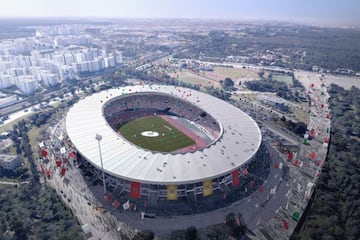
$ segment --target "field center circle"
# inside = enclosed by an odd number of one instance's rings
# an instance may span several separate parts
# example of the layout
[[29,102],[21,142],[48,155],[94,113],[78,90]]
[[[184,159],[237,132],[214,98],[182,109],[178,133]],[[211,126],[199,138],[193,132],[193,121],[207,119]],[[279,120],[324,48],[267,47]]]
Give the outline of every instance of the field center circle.
[[159,133],[154,131],[145,131],[141,132],[141,135],[145,137],[158,137],[159,135]]

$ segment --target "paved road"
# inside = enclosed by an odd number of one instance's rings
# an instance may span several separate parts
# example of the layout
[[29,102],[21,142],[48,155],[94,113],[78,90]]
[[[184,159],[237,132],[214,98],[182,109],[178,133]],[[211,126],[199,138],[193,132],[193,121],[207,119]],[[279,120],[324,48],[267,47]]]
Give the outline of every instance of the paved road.
[[[272,157],[271,170],[269,175],[263,184],[261,191],[257,189],[248,197],[233,203],[227,207],[204,213],[194,215],[167,217],[146,218],[142,220],[140,216],[140,209],[131,212],[114,209],[110,203],[106,203],[103,199],[102,185],[93,186],[90,183],[86,184],[82,175],[77,167],[73,165],[67,166],[67,171],[65,177],[60,175],[60,168],[55,167],[54,160],[50,161],[52,172],[52,177],[48,180],[70,207],[78,218],[81,224],[88,224],[93,236],[91,239],[119,239],[120,232],[126,232],[131,235],[133,233],[127,225],[140,230],[150,229],[157,234],[165,234],[178,229],[184,229],[192,225],[200,228],[223,222],[226,215],[231,212],[241,213],[249,229],[253,230],[272,219],[280,209],[286,207],[288,200],[286,194],[288,192],[289,186],[287,179],[282,179],[283,169],[273,167],[275,162],[279,163],[283,161],[276,151],[269,146],[270,154]],[[61,130],[54,129],[49,132],[56,138],[56,134],[64,134]],[[275,194],[269,194],[272,188]],[[117,219],[111,216],[109,212],[115,215]]]
[[[190,226],[195,226],[198,228],[203,228],[214,224],[218,224],[223,222],[227,214],[233,212],[242,214],[246,224],[250,230],[253,230],[264,223],[272,219],[280,209],[286,207],[287,201],[286,193],[288,192],[289,187],[287,181],[281,177],[283,169],[272,168],[276,160],[279,163],[283,161],[276,151],[270,148],[270,152],[273,157],[271,167],[271,171],[268,177],[265,181],[262,187],[263,191],[261,192],[257,190],[248,197],[233,203],[227,207],[204,213],[193,215],[149,218],[141,219],[140,209],[130,212],[112,208],[110,204],[102,201],[103,206],[114,214],[121,221],[139,230],[143,230],[150,229],[157,234],[165,234],[171,232],[172,230],[185,229]],[[91,187],[96,196],[100,197],[102,194],[102,187],[100,186]],[[270,194],[270,189],[276,189],[274,195]]]
[[24,181],[20,182],[16,181],[0,181],[0,184],[5,185],[12,185],[12,186],[24,184],[29,184],[29,181]]
[[299,144],[299,140],[301,141],[301,139],[295,139],[295,137],[293,137],[288,134],[283,130],[278,127],[272,125],[268,123],[264,123],[264,124],[270,131],[292,143],[293,145],[297,145]]

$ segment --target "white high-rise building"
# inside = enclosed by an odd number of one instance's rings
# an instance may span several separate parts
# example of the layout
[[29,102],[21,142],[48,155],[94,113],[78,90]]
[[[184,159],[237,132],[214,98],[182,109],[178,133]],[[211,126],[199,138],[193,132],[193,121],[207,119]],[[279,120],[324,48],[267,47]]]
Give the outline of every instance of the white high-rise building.
[[20,38],[15,40],[15,46],[18,53],[27,53],[33,50],[33,47],[35,43],[34,38]]
[[57,74],[48,73],[44,73],[43,75],[42,73],[42,82],[44,86],[48,87],[53,86],[60,82],[59,75]]
[[8,74],[0,74],[0,88],[5,88],[15,84],[15,80],[14,77]]
[[52,73],[58,74],[59,72],[59,66],[56,62],[45,59],[39,59],[39,66]]
[[65,64],[66,65],[71,66],[74,62],[74,56],[72,54],[66,53],[68,54],[64,54]]
[[85,57],[83,53],[77,53],[74,55],[75,61],[76,63],[80,63],[85,61]]
[[29,95],[36,91],[38,87],[38,85],[37,81],[33,79],[31,75],[24,75],[16,78],[16,84],[17,88],[25,94]]
[[0,61],[0,72],[6,72],[7,69],[14,67],[14,65],[12,61]]
[[32,56],[16,56],[16,59],[15,57],[14,61],[17,65],[19,67],[23,67],[25,68],[30,67],[32,66],[31,57]]
[[114,56],[115,54],[115,62],[118,66],[118,64],[122,64],[123,60],[122,62],[122,52],[120,51],[115,51]]
[[7,69],[6,73],[12,76],[16,76],[14,77],[25,75],[27,74],[27,72],[26,68],[11,68]]
[[116,66],[115,65],[115,58],[114,56],[110,54],[108,58],[107,56],[104,60],[105,60],[105,67],[107,68]]
[[76,70],[79,73],[85,72],[89,72],[90,67],[88,65],[89,62],[80,62],[75,64]]
[[59,69],[60,78],[64,80],[70,80],[77,79],[76,67],[74,66],[61,66]]
[[53,59],[54,63],[61,65],[64,65],[65,64],[65,60],[63,55],[61,54],[57,54],[53,56]]

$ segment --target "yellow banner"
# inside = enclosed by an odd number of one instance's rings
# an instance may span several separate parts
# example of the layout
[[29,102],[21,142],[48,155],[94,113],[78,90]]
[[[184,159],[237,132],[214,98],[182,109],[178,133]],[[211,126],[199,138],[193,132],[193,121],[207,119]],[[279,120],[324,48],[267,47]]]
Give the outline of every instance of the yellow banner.
[[213,193],[212,184],[212,180],[210,179],[211,180],[207,180],[203,182],[203,196],[205,197],[211,195]]
[[167,200],[177,200],[177,185],[167,185]]

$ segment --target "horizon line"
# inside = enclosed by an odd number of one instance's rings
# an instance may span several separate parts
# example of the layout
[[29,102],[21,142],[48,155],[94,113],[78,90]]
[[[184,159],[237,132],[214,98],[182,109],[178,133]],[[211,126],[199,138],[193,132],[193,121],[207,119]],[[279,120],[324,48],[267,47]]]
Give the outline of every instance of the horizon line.
[[0,20],[11,19],[55,19],[78,20],[133,20],[185,20],[208,21],[235,22],[272,22],[294,24],[315,26],[330,27],[360,27],[360,23],[356,22],[352,22],[346,21],[342,23],[337,22],[325,21],[324,20],[320,21],[285,19],[248,18],[232,18],[222,17],[224,18],[216,17],[161,17],[146,17],[124,16],[69,16],[37,16],[0,16]]

